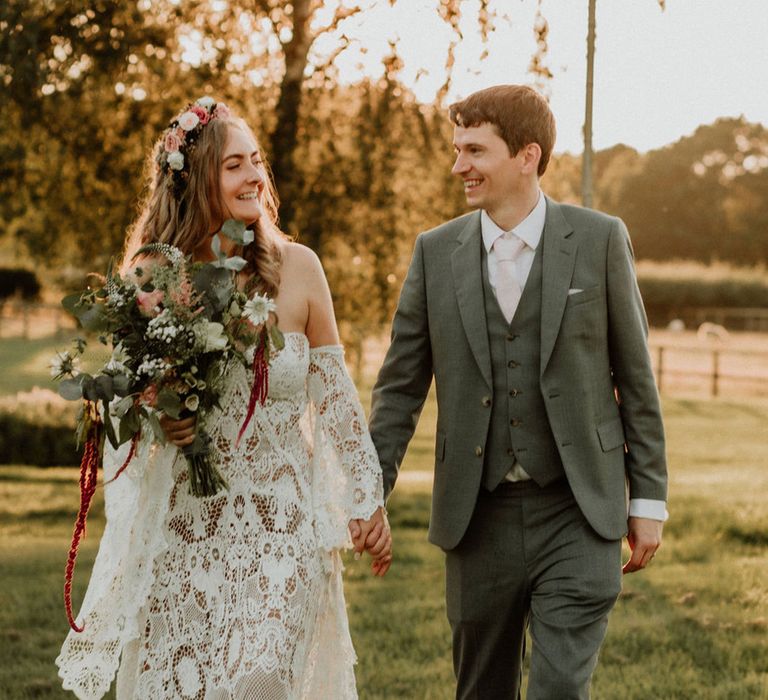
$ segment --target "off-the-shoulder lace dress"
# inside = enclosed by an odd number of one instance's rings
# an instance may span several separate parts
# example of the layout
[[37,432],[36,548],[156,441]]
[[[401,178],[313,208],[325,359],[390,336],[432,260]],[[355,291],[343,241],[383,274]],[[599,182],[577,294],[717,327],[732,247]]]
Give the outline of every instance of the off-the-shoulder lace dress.
[[[238,448],[235,444],[250,393],[250,375],[241,366],[231,368],[221,410],[207,425],[215,446],[214,459],[230,488],[212,497],[200,499],[189,494],[185,461],[176,448],[144,442],[126,472],[104,489],[107,523],[78,621],[86,626],[82,633],[70,632],[56,661],[64,686],[81,698],[102,698],[117,674],[117,698],[193,698],[197,700],[279,700],[357,697],[353,670],[354,656],[344,604],[338,549],[348,544],[347,520],[369,517],[382,502],[381,473],[355,389],[346,371],[341,346],[311,348],[303,333],[285,333],[286,347],[271,359],[268,400],[255,414]],[[105,455],[105,479],[109,479],[125,457],[125,448]]]

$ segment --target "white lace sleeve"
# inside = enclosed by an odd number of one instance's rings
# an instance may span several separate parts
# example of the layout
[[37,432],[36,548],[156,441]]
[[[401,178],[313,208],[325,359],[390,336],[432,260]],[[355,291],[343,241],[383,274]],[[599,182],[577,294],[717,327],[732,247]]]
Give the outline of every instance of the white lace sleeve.
[[377,455],[368,431],[363,410],[354,385],[345,367],[343,346],[325,346],[310,349],[308,391],[311,404],[311,416],[314,422],[313,473],[313,504],[317,530],[323,549],[334,549],[349,545],[348,520],[356,518],[369,518],[383,502],[382,474]]
[[[101,698],[109,689],[118,667],[121,652],[127,643],[138,636],[137,617],[152,585],[152,561],[167,547],[162,527],[172,486],[172,465],[179,452],[174,446],[161,447],[146,437],[139,441],[136,454],[123,474],[113,483],[104,485],[105,510],[107,521],[89,583],[77,620],[85,629],[80,633],[70,631],[56,660],[64,689],[71,690],[80,700]],[[107,442],[104,453],[103,483],[109,480],[126,459],[129,445],[113,450]],[[85,575],[85,571],[78,569],[75,575]]]

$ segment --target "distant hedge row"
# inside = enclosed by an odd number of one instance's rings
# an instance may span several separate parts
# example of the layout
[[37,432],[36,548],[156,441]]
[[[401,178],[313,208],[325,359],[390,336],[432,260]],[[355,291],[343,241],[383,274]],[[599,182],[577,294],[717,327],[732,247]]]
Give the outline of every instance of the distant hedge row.
[[764,281],[745,279],[722,279],[718,280],[696,279],[666,279],[658,277],[647,277],[639,275],[638,281],[645,304],[650,307],[659,306],[679,308],[692,307],[764,308],[768,308],[768,280]]
[[0,412],[0,464],[22,464],[38,466],[66,466],[79,464],[81,457],[75,448],[73,424],[63,425],[44,424],[21,415]]
[[658,263],[641,261],[637,266],[638,282],[651,324],[664,324],[673,318],[700,318],[702,314],[690,313],[696,310],[719,309],[768,309],[768,269],[760,266],[752,268],[736,268],[726,264],[718,263],[706,266],[698,263],[677,261]]

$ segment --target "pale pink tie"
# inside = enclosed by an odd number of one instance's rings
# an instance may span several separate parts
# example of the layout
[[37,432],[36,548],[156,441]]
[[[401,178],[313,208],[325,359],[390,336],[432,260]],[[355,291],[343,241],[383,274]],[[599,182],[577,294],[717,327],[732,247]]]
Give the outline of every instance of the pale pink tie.
[[496,239],[493,245],[497,260],[496,289],[496,294],[499,305],[508,323],[512,320],[522,295],[522,289],[516,267],[516,262],[520,254],[526,248],[526,243],[513,233],[509,233]]

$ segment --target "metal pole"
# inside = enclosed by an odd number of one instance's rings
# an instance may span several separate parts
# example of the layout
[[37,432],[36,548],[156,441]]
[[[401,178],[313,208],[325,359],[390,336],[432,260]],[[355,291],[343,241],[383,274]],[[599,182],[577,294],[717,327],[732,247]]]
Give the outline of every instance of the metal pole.
[[584,148],[582,160],[582,204],[586,207],[592,207],[593,193],[592,170],[592,157],[593,153],[592,136],[593,95],[594,75],[594,63],[596,24],[595,16],[596,12],[596,0],[589,0],[587,48],[587,65],[584,134]]
[[662,390],[663,359],[664,351],[664,346],[659,346],[657,349],[657,389],[660,394]]

